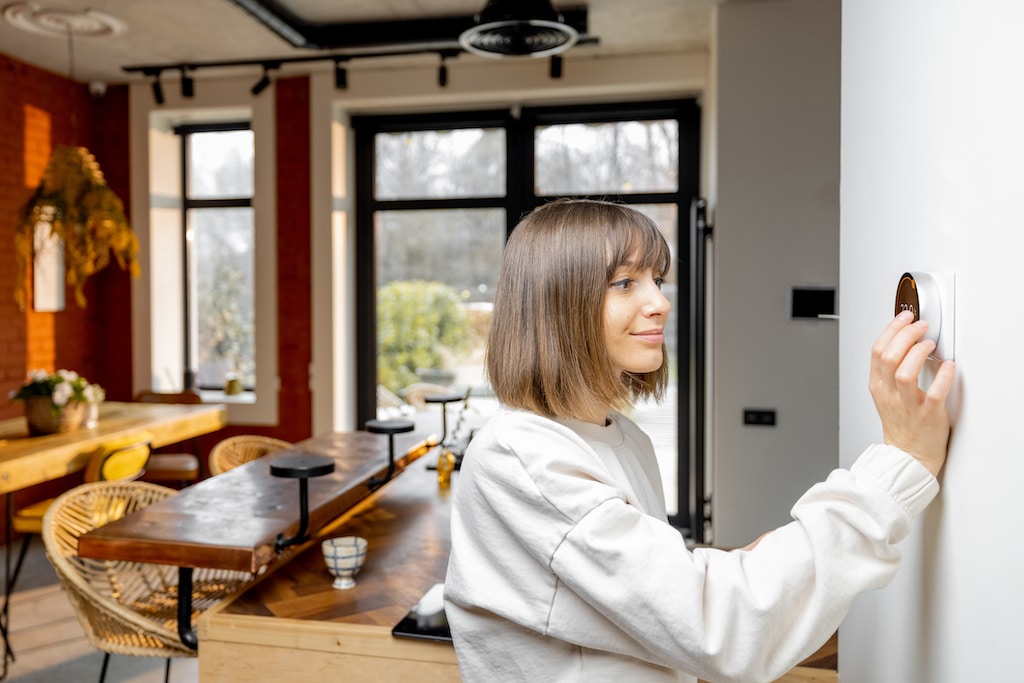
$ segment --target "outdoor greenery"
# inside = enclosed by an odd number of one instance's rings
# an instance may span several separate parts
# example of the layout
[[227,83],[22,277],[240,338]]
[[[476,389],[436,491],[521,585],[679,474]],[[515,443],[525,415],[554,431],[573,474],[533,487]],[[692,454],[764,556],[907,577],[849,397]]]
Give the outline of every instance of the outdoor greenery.
[[457,290],[441,283],[421,280],[391,282],[377,291],[378,345],[378,383],[395,393],[418,381],[417,368],[441,369],[447,367],[449,360],[465,348],[468,325],[467,315]]

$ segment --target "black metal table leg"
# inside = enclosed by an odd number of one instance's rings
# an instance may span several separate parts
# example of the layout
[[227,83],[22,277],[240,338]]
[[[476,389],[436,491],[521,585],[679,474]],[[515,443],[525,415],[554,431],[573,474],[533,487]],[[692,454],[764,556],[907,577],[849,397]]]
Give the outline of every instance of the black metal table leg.
[[198,641],[196,632],[191,623],[193,576],[193,567],[179,567],[177,618],[178,624],[178,635],[183,644],[193,650],[198,650]]

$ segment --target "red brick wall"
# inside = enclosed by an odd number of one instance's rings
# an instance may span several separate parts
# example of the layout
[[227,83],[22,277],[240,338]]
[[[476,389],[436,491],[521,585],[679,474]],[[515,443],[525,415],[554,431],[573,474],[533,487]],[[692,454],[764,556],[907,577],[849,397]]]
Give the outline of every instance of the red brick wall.
[[[38,183],[54,144],[86,145],[96,157],[112,190],[127,204],[130,189],[128,92],[126,86],[111,86],[102,98],[91,98],[86,86],[0,55],[0,393],[0,419],[22,415],[21,405],[7,401],[7,394],[21,384],[27,372],[35,368],[70,368],[105,387],[111,400],[131,400],[131,343],[130,276],[113,264],[86,283],[87,308],[80,309],[69,291],[65,310],[54,314],[19,310],[13,299],[15,283],[14,227],[16,215]],[[310,165],[309,81],[305,76],[276,81],[278,189],[279,365],[281,384],[278,427],[230,427],[201,440],[205,451],[223,437],[239,433],[262,433],[295,442],[311,436],[312,412],[307,369],[311,360],[310,211]],[[73,484],[74,476],[18,494],[19,505]]]
[[[38,313],[29,308],[20,311],[13,298],[16,273],[14,243],[14,228],[17,215],[39,182],[54,146],[59,144],[88,145],[88,126],[90,118],[90,98],[86,86],[0,55],[0,393],[0,419],[22,414],[20,404],[7,402],[7,394],[21,383],[30,369],[71,368],[98,382],[105,383],[96,360],[100,321],[96,306],[80,310],[69,293],[65,311],[56,313]],[[90,282],[85,293],[91,299],[96,299],[96,283]],[[102,169],[105,164],[103,157],[96,155]]]

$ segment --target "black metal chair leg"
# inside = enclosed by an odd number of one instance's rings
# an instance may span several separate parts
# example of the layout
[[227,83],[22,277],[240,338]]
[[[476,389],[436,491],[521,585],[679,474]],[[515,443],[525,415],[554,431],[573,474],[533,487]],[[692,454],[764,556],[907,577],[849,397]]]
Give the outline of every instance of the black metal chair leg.
[[167,657],[165,667],[165,676],[164,683],[170,683],[170,672],[172,659]]
[[104,652],[104,657],[100,675],[99,683],[104,683],[110,656],[110,652]]

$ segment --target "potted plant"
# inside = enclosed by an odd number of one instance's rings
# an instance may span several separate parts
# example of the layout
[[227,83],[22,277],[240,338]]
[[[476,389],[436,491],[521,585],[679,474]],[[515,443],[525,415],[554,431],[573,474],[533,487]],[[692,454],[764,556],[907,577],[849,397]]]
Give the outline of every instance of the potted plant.
[[123,269],[128,269],[133,277],[140,275],[137,259],[138,241],[124,214],[122,202],[108,186],[95,158],[86,148],[58,145],[54,150],[39,186],[22,209],[15,228],[15,248],[17,267],[15,283],[15,299],[21,310],[25,310],[28,301],[25,287],[27,267],[32,259],[35,230],[41,226],[63,242],[66,283],[73,288],[79,306],[85,308],[84,284],[87,278],[106,267],[113,257]]
[[76,372],[62,369],[52,373],[42,370],[34,370],[23,385],[9,395],[11,400],[23,400],[30,436],[72,431],[81,426],[88,412],[104,400],[106,392],[97,384],[92,384]]

